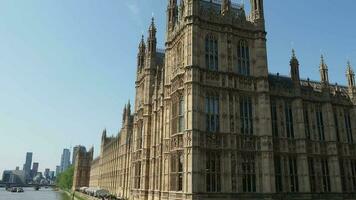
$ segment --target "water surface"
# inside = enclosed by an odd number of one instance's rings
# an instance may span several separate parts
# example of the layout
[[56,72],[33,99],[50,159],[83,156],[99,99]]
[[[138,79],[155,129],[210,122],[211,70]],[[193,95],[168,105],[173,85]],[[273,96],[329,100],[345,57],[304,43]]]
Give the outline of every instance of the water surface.
[[24,188],[25,192],[23,193],[15,193],[7,192],[4,188],[0,188],[0,200],[70,200],[70,198],[65,194],[61,192],[54,191],[51,189],[46,189],[42,188],[38,191],[36,191],[32,188]]

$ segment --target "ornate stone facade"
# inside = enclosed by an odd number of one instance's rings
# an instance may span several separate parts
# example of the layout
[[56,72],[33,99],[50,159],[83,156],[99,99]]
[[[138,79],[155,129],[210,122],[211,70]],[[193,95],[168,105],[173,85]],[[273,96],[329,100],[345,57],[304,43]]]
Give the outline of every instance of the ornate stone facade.
[[130,104],[124,109],[123,127],[117,137],[108,137],[103,133],[100,157],[93,162],[91,186],[103,188],[117,195],[130,199],[154,200],[165,199],[304,199],[355,199],[356,185],[356,124],[356,91],[354,74],[349,63],[347,70],[348,86],[340,86],[329,83],[327,64],[323,57],[320,66],[321,82],[299,79],[299,63],[294,51],[290,63],[291,77],[269,74],[267,63],[266,35],[263,5],[263,0],[251,0],[251,15],[246,14],[243,6],[231,3],[230,0],[180,0],[169,0],[167,12],[166,50],[162,52],[156,48],[156,29],[153,19],[149,29],[149,34],[146,43],[142,37],[139,47],[137,62],[136,92],[134,112],[131,116]]

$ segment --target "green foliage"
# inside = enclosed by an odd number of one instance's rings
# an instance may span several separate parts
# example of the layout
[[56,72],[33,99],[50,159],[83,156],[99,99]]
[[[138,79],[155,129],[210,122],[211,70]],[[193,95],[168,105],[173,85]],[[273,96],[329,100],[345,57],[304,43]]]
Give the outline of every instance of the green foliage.
[[72,166],[65,171],[61,173],[57,176],[56,183],[57,186],[62,189],[70,189],[72,188],[73,180],[74,171],[74,167]]

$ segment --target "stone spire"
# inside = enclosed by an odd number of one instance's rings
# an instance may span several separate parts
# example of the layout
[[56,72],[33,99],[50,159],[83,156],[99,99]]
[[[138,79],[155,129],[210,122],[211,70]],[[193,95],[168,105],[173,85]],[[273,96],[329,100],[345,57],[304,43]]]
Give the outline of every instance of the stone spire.
[[231,7],[231,0],[222,0],[221,9],[222,16],[223,15],[225,15],[230,11]]
[[139,45],[139,51],[137,57],[137,61],[138,71],[142,71],[140,70],[144,67],[145,59],[145,55],[146,47],[144,39],[144,38],[143,34]]
[[107,131],[105,128],[102,133],[102,141],[106,141],[105,140],[107,136]]
[[144,39],[144,35],[142,35],[141,38],[140,44],[139,45],[139,49],[141,53],[143,50],[143,53],[146,47]]
[[350,61],[348,61],[347,66],[346,76],[348,81],[348,85],[350,89],[354,88],[355,86],[355,74],[352,68]]
[[126,117],[127,110],[126,105],[126,103],[123,110],[122,123],[124,124],[127,118]]
[[324,85],[328,85],[329,83],[328,71],[328,67],[325,62],[324,57],[325,56],[321,55],[321,60],[320,67],[319,72],[320,70],[321,81],[323,84]]
[[128,105],[127,103],[126,111],[127,119],[129,119],[131,115],[131,104],[129,99],[128,101]]
[[147,41],[148,48],[148,52],[152,53],[155,52],[156,52],[156,48],[157,42],[156,34],[157,30],[155,26],[154,18],[152,16],[151,26],[150,24],[149,31],[149,35]]
[[299,68],[299,62],[296,56],[295,51],[296,50],[292,49],[292,56],[290,62],[290,72],[292,80],[299,85],[300,81]]
[[131,113],[131,105],[129,100],[127,104],[125,104],[123,116],[123,125],[126,125],[130,123]]

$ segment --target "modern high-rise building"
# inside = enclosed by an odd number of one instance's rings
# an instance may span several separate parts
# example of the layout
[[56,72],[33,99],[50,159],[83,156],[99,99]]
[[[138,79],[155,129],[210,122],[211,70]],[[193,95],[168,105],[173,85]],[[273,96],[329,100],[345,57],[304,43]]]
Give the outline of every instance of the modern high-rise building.
[[61,172],[61,167],[60,166],[56,166],[55,176],[57,177]]
[[29,171],[31,169],[32,159],[33,154],[32,152],[28,152],[26,153],[26,157],[25,164],[23,166],[23,170],[25,171]]
[[37,174],[39,167],[39,163],[38,162],[34,162],[32,167],[31,174],[31,178],[34,178]]
[[60,171],[61,172],[62,172],[69,168],[70,164],[71,166],[70,159],[70,150],[68,149],[63,149],[63,152],[61,156]]
[[[157,49],[156,27],[153,19],[149,28],[147,42],[143,37],[138,47],[135,103],[132,114],[130,104],[124,107],[122,128],[116,136],[108,137],[106,130],[102,133],[100,156],[92,161],[89,185],[105,189],[118,196],[132,200],[230,200],[234,199],[253,200],[269,200],[292,199],[296,200],[327,199],[356,199],[356,95],[355,74],[349,62],[346,67],[347,86],[341,86],[330,82],[326,61],[323,56],[318,67],[321,81],[313,81],[299,77],[301,66],[294,51],[285,67],[291,71],[289,77],[270,73],[267,60],[267,35],[265,24],[263,0],[250,0],[250,11],[246,12],[244,6],[225,0],[169,0],[167,8],[166,46],[164,51]],[[81,172],[79,167],[74,173]],[[77,178],[74,183],[81,182]]]
[[43,175],[47,180],[49,177],[50,169],[48,168],[46,168],[43,174]]
[[25,171],[21,170],[5,170],[3,173],[2,177],[2,181],[6,184],[25,184],[26,182],[26,178]]
[[26,153],[26,157],[25,164],[23,166],[23,171],[25,172],[26,180],[27,181],[29,181],[31,178],[31,172],[32,158],[33,154],[32,152],[28,152]]
[[72,153],[72,164],[74,167],[76,158],[78,152],[81,151],[86,151],[86,148],[84,146],[78,145],[74,147]]
[[49,177],[47,177],[51,180],[54,180],[55,174],[55,172],[54,171],[50,171],[49,173]]

